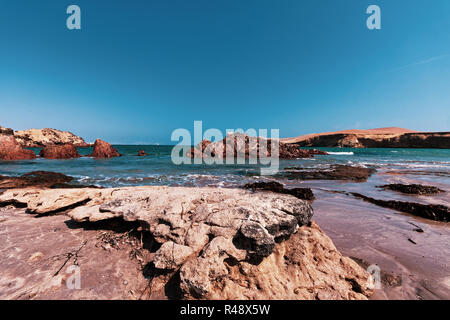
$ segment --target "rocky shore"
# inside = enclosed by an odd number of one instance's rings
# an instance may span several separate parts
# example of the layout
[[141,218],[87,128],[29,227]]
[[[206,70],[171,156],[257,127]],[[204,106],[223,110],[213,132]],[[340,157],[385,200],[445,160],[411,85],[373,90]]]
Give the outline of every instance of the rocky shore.
[[[341,255],[332,242],[311,219],[314,211],[309,203],[292,196],[264,191],[253,192],[240,189],[165,187],[140,187],[113,189],[51,189],[31,187],[31,188],[4,190],[0,196],[2,226],[0,240],[5,244],[0,250],[0,265],[4,275],[0,284],[0,296],[7,299],[16,298],[109,298],[137,299],[142,298],[217,299],[365,299],[372,294],[372,280],[368,273],[353,260]],[[63,267],[75,264],[81,268],[82,290],[67,290],[64,285],[68,276]],[[31,273],[23,271],[32,267],[37,272]],[[55,229],[52,233],[45,226]],[[25,232],[29,236],[20,238]],[[64,219],[64,213],[70,220]]]
[[19,131],[15,131],[9,128],[5,128],[0,126],[0,136],[13,136],[19,144],[23,147],[27,148],[44,147],[48,145],[52,145],[71,144],[77,147],[87,147],[88,145],[81,137],[77,136],[70,132],[47,128],[41,129],[31,129]]
[[[15,136],[11,134],[11,130],[0,127],[0,160],[31,160],[36,158],[34,151],[27,149],[23,146],[29,147],[30,144],[22,142],[22,145],[18,141]],[[85,147],[88,145],[80,145],[79,143],[67,142],[63,142],[68,139],[57,139],[50,142],[46,140],[46,144],[42,145],[42,148],[39,154],[40,158],[53,159],[69,159],[80,158],[81,156],[78,152],[77,147]],[[101,158],[112,158],[120,156],[119,152],[108,143],[98,138],[93,145],[93,153],[88,155],[88,157]]]

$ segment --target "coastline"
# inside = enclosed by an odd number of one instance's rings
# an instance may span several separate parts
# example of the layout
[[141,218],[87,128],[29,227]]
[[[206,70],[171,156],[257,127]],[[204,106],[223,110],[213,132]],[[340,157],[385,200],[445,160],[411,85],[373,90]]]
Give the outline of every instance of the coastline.
[[[99,274],[112,279],[112,285],[101,282],[96,294],[107,299],[431,299],[450,298],[449,250],[446,246],[450,237],[448,226],[450,151],[443,149],[398,149],[324,148],[320,150],[286,148],[286,158],[281,160],[279,173],[261,177],[258,166],[245,164],[229,166],[190,165],[176,166],[170,161],[171,146],[114,146],[97,139],[94,149],[69,145],[53,145],[31,150],[42,155],[34,159],[2,162],[0,171],[0,208],[2,213],[0,236],[8,246],[1,252],[12,288],[0,286],[0,297],[29,299],[60,298],[68,299],[93,298],[84,290],[74,293],[63,289],[68,276],[59,274],[69,262],[78,267],[78,252],[87,254],[82,264],[90,271],[85,275],[92,289]],[[197,222],[192,213],[205,210],[200,204],[206,199],[207,210],[223,213],[212,222],[207,214]],[[422,194],[408,194],[382,187],[394,184],[405,187],[417,184]],[[44,279],[22,274],[31,266],[37,266]],[[367,285],[377,277],[372,270],[379,270],[381,287],[374,290]],[[210,270],[220,278],[210,278],[199,270]],[[111,268],[105,270],[99,257],[110,262]],[[298,217],[298,226],[294,227],[292,216]],[[226,254],[222,259],[212,259],[222,252]],[[16,238],[29,232],[32,238]],[[185,238],[191,233],[195,234],[195,241]],[[132,287],[125,293],[123,281]],[[58,243],[50,248],[46,241]],[[65,261],[62,267],[57,266],[61,259]],[[325,252],[317,252],[318,247],[325,248]],[[288,203],[287,207],[279,207],[280,203]],[[220,204],[221,197],[228,200]],[[104,292],[106,286],[112,293]]]

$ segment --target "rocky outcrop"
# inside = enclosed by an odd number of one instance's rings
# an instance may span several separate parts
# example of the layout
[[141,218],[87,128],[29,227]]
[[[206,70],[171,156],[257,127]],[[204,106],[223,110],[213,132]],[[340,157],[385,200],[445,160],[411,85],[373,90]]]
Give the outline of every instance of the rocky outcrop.
[[98,158],[108,158],[119,157],[120,155],[116,149],[111,146],[111,144],[100,139],[97,139],[94,144],[94,146],[93,153],[87,156]]
[[428,186],[416,184],[387,184],[389,185],[378,186],[378,187],[386,190],[390,190],[399,192],[407,194],[422,195],[427,195],[440,193],[445,192],[445,191],[433,186]]
[[46,187],[50,188],[63,185],[72,181],[73,178],[60,173],[41,171],[34,171],[23,175],[18,177],[14,177],[0,176],[0,189],[10,189],[30,187]]
[[407,213],[430,220],[446,222],[450,222],[450,208],[444,205],[432,204],[425,204],[392,200],[386,200],[376,199],[357,193],[349,193],[357,198],[363,199],[363,200],[368,202],[379,206],[396,210],[402,212]]
[[295,138],[285,139],[284,142],[296,144],[301,147],[331,147],[354,148],[440,148],[445,149],[450,148],[450,132],[415,132],[410,130],[398,128],[381,128],[383,129],[361,130],[349,130],[337,132],[331,132],[320,134],[314,134],[302,136]]
[[13,135],[2,135],[0,138],[0,160],[29,160],[37,158],[33,151],[22,148],[16,140]]
[[71,144],[77,147],[86,147],[88,146],[82,138],[77,136],[70,132],[57,130],[55,129],[46,128],[44,129],[32,129],[14,132],[14,136],[21,145],[25,147],[43,147],[49,145],[54,145]]
[[77,158],[81,157],[77,150],[73,144],[65,144],[63,145],[48,145],[43,148],[40,152],[40,157],[50,159],[66,159]]
[[294,196],[297,198],[304,200],[315,200],[314,194],[310,188],[298,188],[286,189],[282,184],[277,182],[272,181],[270,182],[259,182],[246,184],[244,187],[246,189],[250,189],[256,191],[269,191],[277,193],[285,194],[289,194]]
[[180,270],[180,285],[187,299],[198,299],[263,300],[268,299],[291,300],[343,300],[364,299],[372,294],[371,283],[365,271],[351,259],[341,255],[330,240],[314,222],[309,226],[303,226],[286,241],[275,245],[273,253],[257,265],[243,261],[238,263],[234,257],[239,257],[239,253],[234,250],[233,246],[222,239],[215,238],[203,252],[201,256],[186,263]]
[[368,273],[349,258],[344,257],[338,252],[329,238],[311,220],[313,213],[312,207],[306,202],[289,195],[270,193],[253,193],[247,190],[235,189],[164,187],[135,187],[122,189],[42,190],[24,190],[6,191],[0,195],[0,202],[23,204],[29,212],[42,215],[63,212],[79,223],[97,223],[114,219],[123,219],[125,223],[139,223],[142,230],[151,234],[152,242],[158,243],[156,250],[147,263],[152,285],[151,291],[159,289],[167,293],[171,287],[179,293],[179,298],[192,299],[364,299],[371,294],[371,279]]
[[325,169],[312,171],[308,171],[301,167],[295,167],[285,168],[284,171],[278,174],[279,176],[290,179],[309,180],[352,180],[358,182],[365,182],[376,170],[372,168],[359,167],[344,165],[332,165],[329,169]]
[[7,128],[0,126],[0,135],[13,135],[14,133],[13,129]]
[[229,134],[221,141],[214,143],[208,140],[201,141],[196,147],[192,148],[188,154],[188,156],[196,158],[204,158],[213,157],[221,159],[225,159],[228,155],[235,158],[244,158],[246,159],[260,157],[271,157],[273,153],[272,148],[272,144],[275,143],[278,147],[279,159],[286,159],[310,158],[317,154],[326,155],[326,152],[314,149],[300,149],[298,146],[281,142],[277,140],[268,139],[260,137],[252,137],[242,133],[232,133],[234,134]]

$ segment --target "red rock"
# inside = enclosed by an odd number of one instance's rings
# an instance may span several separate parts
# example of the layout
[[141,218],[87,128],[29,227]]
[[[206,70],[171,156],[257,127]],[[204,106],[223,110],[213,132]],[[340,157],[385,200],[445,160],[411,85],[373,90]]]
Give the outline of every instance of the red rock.
[[0,136],[0,160],[27,160],[34,159],[37,157],[33,151],[22,148],[13,136],[8,135],[6,136]]
[[81,157],[77,150],[73,144],[66,144],[62,145],[53,145],[45,146],[40,152],[40,156],[44,158],[51,159],[66,159],[77,158]]
[[120,155],[116,149],[111,146],[111,144],[100,139],[97,139],[94,144],[94,148],[93,153],[89,156],[97,158],[108,158],[119,157]]
[[[195,147],[190,150],[187,155],[194,158],[200,158],[210,156],[216,156],[216,152],[218,158],[226,158],[227,151],[235,157],[243,157],[248,159],[252,155],[260,155],[264,152],[263,157],[270,157],[272,153],[272,140],[260,137],[251,137],[245,134],[236,133],[227,135],[222,141],[212,143],[210,140],[203,140]],[[279,159],[286,159],[310,158],[317,154],[325,155],[328,153],[315,149],[300,149],[298,145],[279,142]]]
[[138,152],[138,156],[146,156],[147,155],[145,151],[143,150],[139,150]]

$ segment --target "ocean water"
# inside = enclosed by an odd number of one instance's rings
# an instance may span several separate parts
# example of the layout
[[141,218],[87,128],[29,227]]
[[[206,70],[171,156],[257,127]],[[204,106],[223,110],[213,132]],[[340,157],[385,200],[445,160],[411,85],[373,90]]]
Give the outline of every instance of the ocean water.
[[[192,186],[206,186],[227,187],[238,186],[248,182],[271,179],[284,180],[279,177],[259,176],[259,166],[246,164],[242,165],[176,165],[172,163],[170,154],[173,146],[140,145],[116,145],[115,147],[124,156],[110,159],[96,159],[88,157],[69,160],[50,160],[38,158],[30,161],[0,161],[0,175],[16,176],[29,172],[38,170],[58,172],[74,177],[73,184],[95,185],[105,187],[113,187],[147,185]],[[305,170],[327,170],[332,164],[343,164],[376,168],[379,173],[390,173],[395,172],[420,179],[441,184],[450,184],[450,149],[356,149],[334,148],[319,148],[330,153],[330,155],[318,155],[311,159],[280,160],[280,173],[284,168],[293,166],[305,168]],[[83,155],[90,154],[92,148],[79,148],[79,152]],[[138,150],[145,150],[148,155],[144,157],[137,157]],[[38,154],[40,149],[33,150]]]

